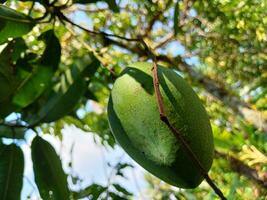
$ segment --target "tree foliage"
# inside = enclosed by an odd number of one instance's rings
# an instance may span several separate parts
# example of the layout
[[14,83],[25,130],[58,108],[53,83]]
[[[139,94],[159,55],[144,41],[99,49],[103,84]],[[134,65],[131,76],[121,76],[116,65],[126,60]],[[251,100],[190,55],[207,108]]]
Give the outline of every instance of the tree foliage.
[[[66,195],[74,199],[88,197],[92,199],[129,199],[133,195],[117,183],[111,183],[109,187],[96,184],[74,191],[67,185],[67,177],[61,166],[60,160],[52,146],[41,138],[43,134],[50,134],[59,138],[63,137],[61,131],[65,125],[73,125],[90,134],[97,134],[101,139],[103,145],[114,147],[115,142],[108,126],[106,111],[108,97],[115,79],[128,64],[138,61],[148,61],[152,58],[143,42],[147,44],[159,63],[166,67],[176,69],[192,86],[201,98],[210,116],[214,136],[216,152],[210,175],[228,199],[263,199],[267,193],[267,110],[267,64],[267,5],[266,1],[246,0],[196,0],[172,0],[92,1],[74,0],[70,1],[56,0],[3,0],[0,5],[0,136],[1,140],[0,153],[0,196],[4,199],[18,199],[20,194],[24,161],[18,141],[25,139],[25,134],[33,129],[37,135],[32,144],[32,157],[36,182],[42,198],[66,199]],[[148,175],[147,179],[150,186],[146,191],[155,199],[188,199],[217,198],[212,190],[204,185],[194,190],[181,191],[171,187]],[[118,176],[123,175],[121,169],[128,166],[122,163],[115,167]],[[98,110],[88,109],[88,102],[97,105]],[[16,144],[6,145],[6,137]],[[55,179],[46,180],[47,173]],[[40,156],[51,158],[40,160]],[[17,165],[12,165],[15,158]],[[81,110],[84,114],[78,115]]]

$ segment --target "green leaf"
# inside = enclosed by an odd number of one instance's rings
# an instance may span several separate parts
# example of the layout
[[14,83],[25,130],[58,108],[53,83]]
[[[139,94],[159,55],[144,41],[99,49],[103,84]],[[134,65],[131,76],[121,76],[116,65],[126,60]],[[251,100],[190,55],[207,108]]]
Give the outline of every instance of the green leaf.
[[174,25],[174,32],[175,36],[177,35],[180,29],[179,24],[179,15],[180,9],[179,4],[179,0],[177,0],[176,5],[175,3],[174,17],[173,21]]
[[53,92],[52,94],[44,106],[43,106],[38,114],[34,120],[35,121],[33,121],[29,123],[34,124],[41,122],[48,122],[46,123],[52,122],[59,119],[67,114],[73,110],[75,106],[79,101],[82,95],[84,94],[86,86],[84,81],[82,80],[77,80],[64,92]]
[[105,0],[105,1],[109,6],[110,9],[115,12],[119,12],[119,8],[116,2],[116,0]]
[[[28,74],[28,75],[21,83],[18,87],[17,92],[13,99],[13,103],[23,108],[27,106],[36,100],[47,88],[51,83],[53,75],[57,68],[60,61],[61,51],[60,43],[58,39],[55,35],[53,30],[49,30],[41,34],[42,35],[38,38],[45,41],[46,45],[45,49],[40,59],[33,64],[34,67],[32,72]],[[26,63],[27,66],[31,64]]]
[[21,38],[16,38],[9,42],[8,46],[7,47],[8,51],[7,54],[9,54],[9,59],[10,59],[14,62],[18,60],[21,56],[21,54],[27,50],[27,47],[24,40]]
[[129,192],[124,188],[120,185],[118,184],[113,184],[114,188],[119,192],[120,192],[127,196],[131,196],[133,194]]
[[19,108],[17,107],[13,104],[12,103],[8,98],[6,101],[0,102],[0,118],[4,119],[7,116],[11,113],[16,111]]
[[17,110],[17,106],[12,103],[12,96],[16,89],[19,82],[17,79],[16,75],[17,69],[15,64],[14,64],[20,57],[22,53],[26,51],[27,48],[25,43],[23,39],[19,38],[18,38],[9,42],[7,46],[3,49],[0,55],[0,109],[0,118],[4,118],[5,117],[12,112],[14,112]]
[[92,91],[88,89],[84,95],[86,98],[91,100],[98,101],[97,97],[96,96]]
[[11,138],[20,139],[24,139],[25,129],[26,128],[19,128],[4,126],[5,125],[0,125],[0,138]]
[[9,79],[2,74],[0,72],[0,84],[1,82],[0,87],[0,102],[2,102],[6,100],[11,94],[13,90],[13,88],[9,81]]
[[20,56],[20,54],[26,50],[26,46],[24,41],[20,38],[19,38],[9,42],[8,44],[3,50],[0,55],[0,103],[4,101],[9,101],[10,94],[11,95],[14,91],[16,86],[15,67],[14,63]]
[[56,90],[51,93],[46,103],[42,106],[40,110],[36,115],[30,122],[30,124],[36,124],[40,122],[45,122],[47,123],[55,121],[63,117],[72,111],[80,100],[84,94],[86,90],[86,82],[83,77],[91,78],[99,66],[99,62],[96,58],[91,56],[89,60],[88,59],[89,64],[85,65],[85,64],[78,63],[75,65],[73,65],[71,70],[67,70],[61,77],[60,83],[56,84]]
[[235,194],[237,187],[238,189],[239,181],[239,177],[235,174],[233,174],[232,184],[231,184],[229,193],[228,194],[227,199],[230,200],[234,200],[235,198]]
[[18,88],[16,93],[14,97],[13,98],[13,103],[21,107],[25,107],[27,106],[36,100],[50,84],[51,82],[51,77],[53,76],[54,72],[52,69],[45,66],[39,65],[41,66],[35,66],[35,68],[32,73],[30,73],[28,77],[21,84]]
[[0,33],[0,44],[4,43],[9,38],[14,38],[22,36],[28,33],[33,28],[34,24],[34,23],[33,19],[25,15],[7,7],[8,6],[0,5],[0,26],[1,24]]
[[0,195],[0,199],[3,200],[19,200],[22,187],[23,180],[24,160],[23,153],[21,149],[17,146],[14,144],[8,145],[0,144]]
[[107,187],[104,187],[100,185],[96,184],[93,184],[85,188],[78,192],[75,192],[74,195],[75,199],[79,199],[88,197],[89,195],[91,200],[97,200],[102,193],[107,190]]
[[67,177],[63,170],[59,156],[56,153],[53,147],[49,143],[37,135],[33,140],[31,147],[32,151],[32,155],[33,167],[35,177],[35,181],[39,190],[41,197],[46,200],[52,199],[55,200],[62,200],[69,199],[69,195],[70,197],[67,181]]
[[87,63],[90,63],[88,64],[77,63],[77,65],[80,71],[81,76],[89,78],[92,78],[96,72],[99,67],[100,67],[100,63],[98,59],[92,54],[91,53],[88,57]]
[[21,55],[25,53],[27,49],[27,47],[23,39],[22,38],[18,38],[9,42],[8,44],[3,50],[0,55],[0,109],[0,117],[3,118],[12,112],[17,112],[19,107],[13,104],[12,100],[12,96],[21,82],[23,80],[18,77],[18,73],[21,69],[22,68],[18,67],[19,60],[21,60]]
[[52,29],[43,33],[39,38],[40,39],[44,40],[46,44],[46,47],[40,60],[39,63],[42,65],[48,66],[55,69],[56,70],[59,64],[61,55],[61,48],[59,40],[56,36],[53,30]]

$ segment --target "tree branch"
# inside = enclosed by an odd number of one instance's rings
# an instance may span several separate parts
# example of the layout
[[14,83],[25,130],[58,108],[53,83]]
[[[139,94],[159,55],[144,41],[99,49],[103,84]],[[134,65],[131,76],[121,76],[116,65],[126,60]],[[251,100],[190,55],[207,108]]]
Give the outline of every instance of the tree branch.
[[172,32],[168,34],[164,37],[164,38],[153,47],[151,48],[154,50],[159,48],[163,46],[169,42],[174,39],[174,33]]
[[[259,178],[258,173],[256,170],[248,166],[244,163],[236,158],[227,154],[221,152],[215,151],[215,156],[221,157],[229,161],[230,163],[231,168],[236,172],[242,175],[258,184],[260,186],[266,189],[267,189],[267,180],[266,180]],[[265,176],[267,177],[267,173],[264,174],[266,174]]]
[[63,14],[60,12],[59,14],[58,12],[58,17],[62,20],[63,20],[71,24],[72,25],[77,27],[81,29],[90,34],[106,36],[107,37],[113,37],[128,41],[129,42],[140,42],[140,40],[136,38],[128,38],[126,37],[113,34],[111,34],[101,31],[96,31],[88,29],[72,21]]

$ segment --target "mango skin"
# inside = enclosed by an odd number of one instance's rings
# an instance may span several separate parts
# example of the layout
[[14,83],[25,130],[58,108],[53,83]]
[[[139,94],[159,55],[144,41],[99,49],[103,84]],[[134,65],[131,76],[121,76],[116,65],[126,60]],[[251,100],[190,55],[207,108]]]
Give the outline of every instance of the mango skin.
[[[203,177],[179,143],[173,134],[159,118],[159,113],[153,86],[152,71],[152,63],[135,63],[126,68],[115,82],[109,99],[108,108],[108,117],[110,126],[113,134],[116,140],[121,146],[134,160],[151,173],[166,182],[174,186],[182,188],[195,188],[203,181]],[[172,125],[176,127],[184,137],[199,160],[207,172],[208,172],[212,164],[214,151],[213,137],[208,116],[197,95],[187,83],[173,70],[158,66],[158,75],[165,108],[168,118]]]

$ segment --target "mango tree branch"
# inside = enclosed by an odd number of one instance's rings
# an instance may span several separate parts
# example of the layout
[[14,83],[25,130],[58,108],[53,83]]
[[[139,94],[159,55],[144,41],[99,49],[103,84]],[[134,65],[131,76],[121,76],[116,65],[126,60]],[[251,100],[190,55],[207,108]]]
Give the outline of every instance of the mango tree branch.
[[[263,188],[267,189],[267,179],[265,178],[260,178],[258,174],[257,170],[245,164],[245,163],[234,157],[225,153],[217,151],[215,151],[215,158],[217,157],[222,158],[229,161],[230,165],[230,166],[232,169],[234,171],[242,175],[256,183]],[[266,172],[263,177],[267,177],[267,172]]]
[[[225,100],[227,100],[226,104],[230,105],[230,107],[236,111],[238,111],[237,106],[237,105],[241,105],[245,106],[243,102],[239,101],[238,101],[236,97],[229,98],[228,92],[222,87],[219,87],[218,84],[206,77],[202,76],[198,73],[196,72],[189,66],[184,62],[183,62],[181,58],[180,57],[179,62],[176,62],[177,58],[175,60],[164,55],[160,55],[156,57],[158,58],[156,59],[161,60],[171,64],[175,66],[178,64],[176,63],[182,64],[179,67],[180,70],[188,73],[190,77],[199,82],[212,94],[223,101],[225,104]],[[145,55],[147,51],[146,49],[144,50],[136,46],[130,48],[129,44],[125,44],[115,40],[110,39],[109,37],[113,37],[121,39],[130,42],[141,42],[140,38],[129,38],[112,34],[87,29],[75,23],[61,13],[59,13],[59,18],[85,31],[90,34],[101,35],[110,43],[132,51],[132,52],[136,53],[141,56]]]
[[128,41],[129,42],[139,42],[140,40],[136,38],[128,38],[126,37],[113,34],[111,34],[101,31],[97,31],[88,29],[72,21],[68,18],[62,13],[60,13],[62,12],[58,13],[58,16],[60,20],[63,20],[71,24],[72,25],[77,27],[81,29],[90,34],[106,36],[107,37],[113,37]]

